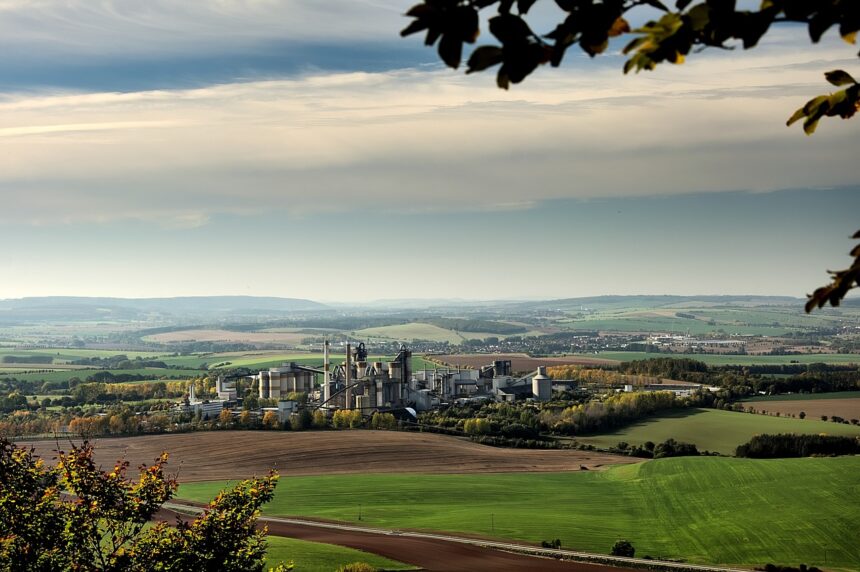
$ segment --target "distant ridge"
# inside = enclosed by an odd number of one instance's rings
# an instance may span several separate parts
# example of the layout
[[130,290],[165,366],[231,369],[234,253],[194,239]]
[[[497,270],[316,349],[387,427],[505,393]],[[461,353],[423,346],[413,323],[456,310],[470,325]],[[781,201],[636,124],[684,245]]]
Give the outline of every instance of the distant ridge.
[[328,310],[328,306],[311,300],[290,298],[242,296],[199,296],[160,298],[130,298],[51,296],[0,300],[0,323],[40,322],[47,320],[143,320],[158,316],[165,318],[207,317],[211,318],[248,317]]

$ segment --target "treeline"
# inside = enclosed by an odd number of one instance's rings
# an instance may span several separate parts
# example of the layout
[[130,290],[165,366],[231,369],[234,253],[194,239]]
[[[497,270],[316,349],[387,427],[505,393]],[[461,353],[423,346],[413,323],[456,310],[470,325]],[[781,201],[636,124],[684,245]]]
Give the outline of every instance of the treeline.
[[627,384],[639,386],[644,385],[660,384],[662,379],[645,375],[625,374],[613,370],[594,368],[588,368],[577,365],[561,365],[547,367],[547,375],[555,380],[573,380],[586,383],[592,383],[609,386],[622,386]]
[[627,374],[645,375],[653,377],[705,383],[708,379],[709,367],[704,363],[696,360],[685,358],[652,358],[652,359],[624,362],[618,366],[618,371]]
[[437,317],[430,319],[416,319],[419,321],[436,325],[442,328],[465,332],[489,333],[503,335],[524,333],[529,330],[522,326],[491,320]]
[[860,439],[852,437],[825,435],[765,434],[754,436],[748,443],[738,446],[735,453],[736,457],[761,458],[788,458],[818,456],[852,455],[860,454]]
[[11,364],[53,364],[53,357],[46,355],[26,355],[22,356],[8,355],[2,356],[2,363]]
[[69,362],[73,365],[90,366],[100,369],[130,369],[157,368],[166,369],[170,367],[165,362],[158,360],[152,360],[144,359],[139,356],[132,360],[123,354],[107,357],[97,357],[83,358]]
[[594,400],[560,409],[545,408],[538,416],[540,423],[554,434],[571,436],[613,430],[662,411],[686,407],[700,404],[694,399],[676,397],[672,392],[642,392],[638,393],[622,393],[611,395],[601,401]]

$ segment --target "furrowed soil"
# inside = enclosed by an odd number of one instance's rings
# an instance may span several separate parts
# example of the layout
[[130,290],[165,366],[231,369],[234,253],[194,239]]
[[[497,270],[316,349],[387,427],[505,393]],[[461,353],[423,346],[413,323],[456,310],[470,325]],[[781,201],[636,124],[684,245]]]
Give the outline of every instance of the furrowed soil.
[[[134,467],[144,463],[150,464],[164,451],[170,452],[169,471],[177,471],[180,482],[241,479],[264,474],[274,467],[283,475],[316,475],[362,473],[475,473],[554,472],[598,469],[609,465],[639,462],[640,459],[586,451],[509,449],[480,445],[461,438],[434,434],[360,430],[344,431],[272,432],[262,431],[218,431],[119,438],[102,438],[95,441],[95,459],[105,467],[112,466],[117,459],[124,458]],[[47,460],[55,456],[55,441],[33,441],[37,453]],[[68,449],[68,442],[60,441],[60,447]]]
[[766,411],[770,413],[779,413],[783,416],[797,416],[803,411],[808,419],[818,419],[822,416],[838,416],[848,420],[853,419],[860,419],[860,398],[851,398],[849,399],[824,399],[802,400],[756,401],[744,404],[748,410],[753,408],[757,411]]

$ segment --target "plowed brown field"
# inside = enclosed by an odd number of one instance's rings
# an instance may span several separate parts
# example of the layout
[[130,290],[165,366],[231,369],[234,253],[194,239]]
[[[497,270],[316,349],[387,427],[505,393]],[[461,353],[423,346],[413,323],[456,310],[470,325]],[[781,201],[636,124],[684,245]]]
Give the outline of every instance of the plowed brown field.
[[818,419],[822,416],[838,416],[847,419],[860,419],[860,398],[845,398],[841,399],[828,399],[757,401],[746,404],[747,409],[754,408],[758,411],[766,411],[770,413],[779,412],[782,416],[797,415],[801,412],[805,413],[807,419]]
[[[96,460],[108,467],[121,457],[129,460],[132,467],[151,462],[164,450],[170,453],[169,465],[182,482],[237,479],[263,474],[274,467],[283,475],[312,475],[358,473],[442,473],[574,471],[583,466],[593,470],[607,465],[636,462],[640,459],[585,451],[506,449],[481,445],[459,438],[435,434],[353,430],[348,431],[273,432],[255,431],[216,431],[168,435],[100,439],[96,441]],[[32,442],[42,457],[50,460],[57,445],[52,441]]]

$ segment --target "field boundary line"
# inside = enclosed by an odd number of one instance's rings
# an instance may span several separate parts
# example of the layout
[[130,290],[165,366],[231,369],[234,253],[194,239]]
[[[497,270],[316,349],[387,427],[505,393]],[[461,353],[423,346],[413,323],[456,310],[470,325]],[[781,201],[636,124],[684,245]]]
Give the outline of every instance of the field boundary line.
[[[746,569],[684,563],[649,559],[624,557],[560,549],[552,549],[507,542],[478,539],[442,534],[379,528],[293,518],[270,516],[262,516],[257,519],[262,522],[276,522],[280,523],[386,536],[436,540],[464,544],[522,554],[537,557],[545,557],[599,564],[659,570],[707,572],[750,572]],[[162,507],[186,515],[200,515],[206,510],[198,506],[173,502],[165,502]]]

